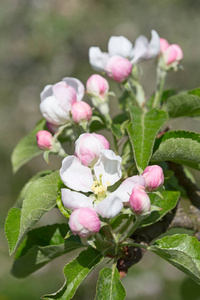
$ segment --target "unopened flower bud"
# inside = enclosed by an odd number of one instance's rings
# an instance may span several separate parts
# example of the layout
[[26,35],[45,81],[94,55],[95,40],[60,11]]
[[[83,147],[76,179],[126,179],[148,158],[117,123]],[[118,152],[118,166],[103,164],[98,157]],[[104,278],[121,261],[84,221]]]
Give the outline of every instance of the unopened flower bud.
[[125,58],[116,55],[111,57],[110,57],[107,62],[105,69],[108,76],[113,79],[117,82],[121,82],[125,81],[132,71],[132,65],[130,61]]
[[84,133],[79,136],[75,143],[75,155],[80,159],[83,164],[87,166],[91,166],[95,163],[97,162],[101,150],[105,149],[109,149],[109,143],[105,137],[101,135],[94,133]]
[[72,232],[75,236],[77,234],[82,237],[88,237],[100,231],[101,223],[96,212],[91,208],[77,208],[71,215],[69,221],[69,225]]
[[169,65],[176,62],[178,63],[182,60],[183,56],[183,54],[182,50],[179,45],[173,44],[171,45],[165,50],[164,55],[164,60],[167,65]]
[[107,94],[109,89],[109,85],[107,80],[103,77],[97,74],[92,74],[94,75],[90,76],[86,83],[87,93],[98,96],[98,97],[102,98],[102,99],[106,97]]
[[53,137],[51,133],[45,130],[43,130],[39,131],[36,135],[36,136],[38,147],[42,150],[49,150],[53,148]]
[[130,197],[129,202],[133,210],[136,215],[141,215],[150,212],[151,208],[151,204],[150,199],[148,195],[145,191],[145,188],[142,186],[135,186],[132,191],[132,193]]
[[172,44],[170,45],[166,39],[160,38],[160,53],[162,54],[163,66],[166,70],[172,68],[175,70],[176,70],[178,65],[182,59],[183,58],[183,54],[182,50],[180,46],[176,44]]
[[158,188],[159,187],[163,185],[164,181],[164,176],[163,171],[161,167],[157,165],[153,165],[145,168],[144,172],[142,174],[145,180],[145,186],[147,190],[151,191]]
[[73,121],[76,123],[80,123],[82,121],[89,121],[91,119],[92,115],[92,107],[91,109],[90,105],[83,101],[79,101],[81,102],[75,102],[72,106],[72,110],[71,110]]

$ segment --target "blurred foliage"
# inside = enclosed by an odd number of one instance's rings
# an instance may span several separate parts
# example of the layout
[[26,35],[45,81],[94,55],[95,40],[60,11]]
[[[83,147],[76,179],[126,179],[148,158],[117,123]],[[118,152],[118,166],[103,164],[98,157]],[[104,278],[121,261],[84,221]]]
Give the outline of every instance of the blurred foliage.
[[[200,39],[199,35],[200,21],[200,0],[167,0],[163,1],[155,0],[100,0],[56,0],[11,0],[0,3],[0,33],[1,37],[0,58],[0,115],[1,123],[0,130],[1,184],[0,201],[1,205],[0,216],[0,231],[1,235],[0,254],[1,269],[0,274],[1,281],[0,292],[0,300],[37,299],[42,293],[56,290],[62,283],[63,279],[61,269],[66,263],[66,257],[61,258],[29,278],[21,281],[17,280],[9,275],[11,264],[2,228],[8,209],[13,205],[22,186],[29,178],[46,167],[42,157],[35,159],[13,176],[10,161],[10,157],[12,150],[16,144],[28,131],[32,130],[35,124],[41,117],[39,106],[40,99],[39,94],[45,85],[59,81],[65,76],[72,76],[77,77],[85,84],[86,80],[93,72],[88,62],[88,50],[90,46],[99,46],[102,50],[106,50],[108,40],[111,35],[124,35],[133,42],[138,35],[143,34],[149,37],[151,29],[155,29],[161,37],[165,37],[171,43],[179,43],[184,51],[183,70],[176,73],[170,73],[167,80],[167,88],[190,89],[200,86],[199,74],[200,66]],[[147,254],[145,261],[132,268],[129,275],[124,281],[128,294],[127,299],[182,300],[188,299],[199,300],[199,287],[189,280],[183,281],[184,276],[178,271],[177,276],[168,264],[156,258],[156,262]],[[145,87],[148,97],[153,92],[155,83],[155,64],[151,61],[142,64],[141,80]],[[186,119],[173,122],[173,128],[199,131],[198,122],[194,120],[192,124]],[[94,286],[94,276],[87,279],[87,285],[81,287],[75,299],[92,299],[94,295],[93,288],[88,298],[84,295],[84,291],[91,287],[90,282]],[[57,158],[51,157],[49,169],[59,168],[61,161]],[[157,284],[154,293],[146,288],[146,281],[150,277],[149,286]],[[115,115],[115,102],[111,103],[113,115]],[[194,297],[190,296],[189,290],[193,291]],[[50,218],[46,218],[45,222],[49,222]],[[140,288],[139,282],[144,285]],[[152,265],[149,261],[154,261]]]

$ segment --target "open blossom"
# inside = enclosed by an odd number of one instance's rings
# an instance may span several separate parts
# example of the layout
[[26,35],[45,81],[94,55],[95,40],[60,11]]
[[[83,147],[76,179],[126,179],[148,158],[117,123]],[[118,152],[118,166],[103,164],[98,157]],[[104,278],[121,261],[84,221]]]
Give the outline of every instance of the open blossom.
[[69,121],[71,108],[73,103],[77,101],[81,101],[83,97],[84,93],[84,87],[82,83],[78,79],[74,78],[66,77],[62,81],[57,83],[53,85],[47,85],[41,93],[41,100],[40,109],[43,116],[50,124],[56,125],[60,125],[64,124]]
[[136,215],[141,215],[150,212],[151,208],[151,204],[150,199],[146,192],[145,193],[145,188],[144,186],[140,186],[138,185],[133,188],[129,201],[130,204],[133,210]]
[[163,171],[161,167],[157,165],[153,165],[145,168],[144,172],[142,174],[145,180],[145,186],[147,190],[151,191],[155,189],[156,189],[164,184],[164,176]]
[[75,154],[80,160],[83,164],[87,166],[91,166],[95,163],[96,163],[100,154],[101,150],[105,149],[109,149],[110,146],[109,143],[105,137],[99,134],[93,133],[84,133],[79,136],[75,143]]
[[95,210],[91,208],[83,207],[84,208],[79,208],[73,211],[73,212],[70,217],[69,221],[69,225],[72,232],[75,236],[77,234],[82,237],[88,237],[94,234],[95,233],[99,232],[101,225],[101,223]]
[[72,115],[72,118],[75,123],[80,123],[82,121],[89,121],[91,119],[92,115],[92,109],[90,105],[83,101],[81,101],[73,103],[71,111]]
[[136,64],[141,61],[151,59],[155,57],[159,54],[160,50],[160,44],[159,37],[156,31],[153,30],[151,31],[152,37],[149,43],[148,39],[144,36],[139,36],[136,40],[134,45],[126,38],[122,36],[113,36],[109,39],[108,46],[108,52],[102,52],[99,47],[91,47],[89,50],[89,61],[94,70],[106,72],[106,66],[110,57],[115,56],[119,56],[124,58],[130,60],[131,64]]
[[[128,202],[133,188],[136,185],[145,186],[145,179],[141,176],[133,176],[125,180],[115,191],[111,193],[108,191],[108,187],[113,185],[120,179],[122,174],[121,169],[121,157],[115,155],[112,150],[105,149],[100,152],[98,160],[93,167],[93,171],[87,166],[83,165],[77,156],[67,156],[62,162],[62,166],[60,170],[60,176],[62,181],[68,188],[61,189],[62,202],[66,208],[73,210],[83,207],[88,207],[92,208],[100,215],[104,218],[113,218],[123,209],[123,202]],[[90,192],[90,196],[83,194]]]
[[170,45],[166,39],[160,38],[160,51],[162,55],[163,59],[167,69],[172,68],[177,68],[177,66],[183,58],[183,54],[182,50],[180,46],[176,44],[172,44]]
[[49,150],[53,148],[53,137],[51,133],[45,130],[43,130],[39,131],[36,135],[36,136],[38,147],[42,150]]

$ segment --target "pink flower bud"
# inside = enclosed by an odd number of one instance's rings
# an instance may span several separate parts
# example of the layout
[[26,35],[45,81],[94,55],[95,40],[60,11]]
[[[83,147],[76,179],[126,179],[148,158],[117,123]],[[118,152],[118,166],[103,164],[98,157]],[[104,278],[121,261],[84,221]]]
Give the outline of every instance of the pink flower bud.
[[109,85],[107,80],[103,77],[97,74],[94,74],[88,78],[86,85],[87,91],[88,93],[96,95],[100,97],[100,98],[104,98],[108,92],[109,88]]
[[175,62],[179,62],[181,61],[183,57],[183,53],[182,50],[179,45],[173,44],[171,45],[165,50],[163,54],[164,54],[164,59],[166,64],[169,65]]
[[79,101],[81,102],[75,102],[72,106],[72,110],[71,110],[73,121],[76,123],[80,123],[82,121],[89,121],[91,119],[92,115],[92,107],[91,109],[90,105],[83,101]]
[[39,148],[43,150],[49,150],[53,148],[53,137],[51,133],[45,130],[43,130],[39,131],[36,135],[37,143]]
[[150,212],[151,208],[150,198],[149,197],[145,191],[145,188],[142,186],[135,186],[132,191],[132,193],[130,197],[129,202],[133,210],[136,215],[139,215]]
[[96,212],[91,208],[77,208],[71,215],[69,221],[69,225],[73,234],[75,235],[77,234],[82,237],[88,237],[94,234],[95,233],[99,232],[101,225],[101,223]]
[[146,167],[142,175],[144,177],[145,181],[145,187],[150,191],[154,190],[163,185],[164,181],[164,176],[163,171],[161,167],[157,165],[154,165]]
[[165,51],[169,46],[169,44],[167,40],[163,38],[160,38],[160,52],[162,53],[166,52]]
[[101,135],[93,133],[84,133],[79,136],[75,143],[75,154],[81,161],[84,165],[88,166],[92,166],[93,164],[97,162],[99,154],[100,154],[101,150],[105,149],[109,149],[109,143],[106,138]]
[[106,65],[105,69],[108,76],[113,79],[117,82],[121,82],[125,81],[132,71],[132,65],[129,60],[126,59],[122,57],[118,56],[115,55],[115,56],[110,57]]

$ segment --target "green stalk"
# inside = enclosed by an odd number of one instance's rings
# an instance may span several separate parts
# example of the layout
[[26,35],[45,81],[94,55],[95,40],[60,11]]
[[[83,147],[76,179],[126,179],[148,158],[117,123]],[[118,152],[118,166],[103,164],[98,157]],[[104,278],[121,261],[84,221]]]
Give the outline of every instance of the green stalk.
[[153,103],[152,108],[156,108],[160,106],[160,103],[162,95],[165,82],[165,78],[167,73],[166,70],[165,70],[158,65],[157,72],[157,86],[154,99]]

